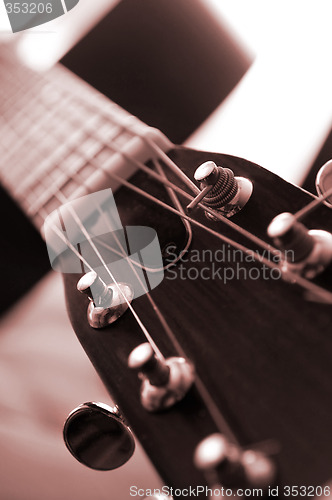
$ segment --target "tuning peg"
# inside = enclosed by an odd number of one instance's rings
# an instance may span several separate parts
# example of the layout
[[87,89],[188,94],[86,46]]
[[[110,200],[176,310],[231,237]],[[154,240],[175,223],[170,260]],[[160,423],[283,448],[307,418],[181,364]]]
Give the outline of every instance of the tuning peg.
[[269,486],[273,486],[275,483],[277,475],[277,469],[273,460],[261,451],[255,450],[245,450],[242,454],[241,461],[247,481],[251,488],[260,488],[266,491]]
[[273,219],[268,228],[268,235],[272,238],[274,243],[282,252],[283,256],[282,269],[286,271],[289,270],[302,275],[309,279],[313,278],[324,270],[332,262],[332,236],[329,232],[321,230],[309,230],[290,213],[282,213]]
[[[246,204],[250,198],[253,190],[253,185],[248,179],[241,177],[235,177],[232,170],[218,166],[212,161],[207,161],[199,166],[196,170],[194,176],[195,180],[200,183],[201,192],[187,207],[188,212],[196,207],[201,201],[210,208],[220,212],[224,216],[230,217],[242,209]],[[210,218],[216,220],[216,217],[206,211],[206,215]]]
[[156,356],[154,351],[149,343],[143,343],[134,349],[131,353],[128,359],[128,366],[132,369],[138,371],[142,380],[141,391],[141,400],[143,407],[149,411],[157,411],[168,408],[183,398],[190,388],[194,380],[194,369],[192,364],[186,359],[179,357],[172,357],[165,360]]
[[[316,179],[316,189],[319,196],[323,196],[332,190],[332,160],[327,161],[320,169],[317,174]],[[325,204],[331,208],[332,204],[332,191],[325,201]]]
[[104,282],[95,271],[91,271],[82,276],[78,282],[77,287],[78,291],[88,296],[90,301],[87,312],[88,321],[91,327],[98,329],[110,325],[123,315],[128,308],[133,298],[133,290],[130,285],[123,283],[114,283],[108,286]]
[[72,455],[80,462],[90,468],[97,470],[113,470],[123,465],[130,459],[134,452],[135,448],[135,443],[134,438],[130,429],[126,424],[117,407],[112,408],[102,403],[89,402],[81,405],[71,412],[65,422],[63,433],[65,444]]
[[[210,485],[215,485],[221,484],[229,488],[241,487],[256,488],[260,488],[265,492],[269,486],[274,484],[276,477],[276,468],[274,462],[262,452],[251,450],[244,450],[230,442],[221,434],[217,433],[209,436],[199,443],[195,451],[194,460],[196,467],[205,473],[207,480]],[[214,490],[218,487],[214,486]]]
[[222,434],[216,433],[209,436],[200,442],[195,451],[194,458],[194,463],[198,469],[204,472],[210,485],[217,485],[221,479],[222,484],[229,486],[242,482],[241,453],[239,448],[231,443]]

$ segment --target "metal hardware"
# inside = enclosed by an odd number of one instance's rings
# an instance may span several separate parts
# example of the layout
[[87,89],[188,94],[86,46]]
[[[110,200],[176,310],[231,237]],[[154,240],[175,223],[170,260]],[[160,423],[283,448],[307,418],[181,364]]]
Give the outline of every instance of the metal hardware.
[[65,423],[63,433],[65,444],[72,455],[80,462],[90,468],[97,470],[113,470],[123,465],[130,459],[134,452],[135,448],[135,443],[134,438],[130,429],[126,424],[117,407],[112,408],[103,403],[87,402],[74,409],[69,415]]
[[[193,209],[202,201],[208,207],[222,213],[225,217],[230,217],[242,209],[246,204],[250,198],[253,190],[253,185],[248,179],[241,177],[235,177],[232,170],[218,166],[212,161],[207,161],[197,168],[194,175],[196,181],[200,183],[201,192],[195,198],[187,207],[188,212]],[[205,212],[208,218],[217,220],[211,213]]]
[[285,271],[289,270],[300,274],[309,279],[311,279],[325,270],[332,260],[332,234],[326,231],[320,230],[309,230],[290,213],[282,213],[273,219],[268,228],[268,234],[273,240],[275,245],[281,249],[284,257],[281,263],[281,268]]
[[266,491],[269,486],[273,486],[276,480],[277,473],[277,469],[275,464],[272,459],[262,452],[257,450],[245,450],[242,454],[241,461],[247,481],[251,488],[260,488]]
[[[317,174],[316,179],[316,189],[319,196],[321,196],[328,192],[332,187],[332,160],[327,161],[320,169]],[[324,202],[328,207],[332,208],[332,193]]]
[[273,485],[276,479],[276,467],[273,461],[262,452],[253,450],[243,450],[239,447],[228,441],[226,437],[218,433],[209,436],[199,443],[195,451],[194,460],[196,467],[205,473],[208,483],[216,488],[221,487],[220,484],[224,485],[231,488],[236,487],[260,488],[266,492],[269,486]]
[[179,357],[173,357],[163,360],[156,357],[154,351],[149,343],[144,343],[135,348],[130,355],[128,360],[128,364],[131,369],[139,371],[139,375],[142,380],[141,391],[141,403],[145,409],[152,412],[162,410],[170,407],[183,398],[190,388],[194,381],[194,369],[192,364],[186,359]]
[[78,291],[87,295],[90,301],[87,312],[87,316],[90,326],[97,329],[105,327],[111,324],[124,314],[132,301],[134,294],[132,287],[128,284],[124,283],[115,283],[108,286],[100,279],[96,272],[92,271],[84,275],[79,281],[77,285]]

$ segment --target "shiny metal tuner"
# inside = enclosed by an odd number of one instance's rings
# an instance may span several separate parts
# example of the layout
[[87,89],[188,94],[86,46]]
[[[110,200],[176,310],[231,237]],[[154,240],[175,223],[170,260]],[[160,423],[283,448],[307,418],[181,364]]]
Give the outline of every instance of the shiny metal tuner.
[[181,357],[173,357],[165,359],[161,359],[157,357],[153,349],[149,343],[143,343],[134,349],[131,353],[128,359],[128,364],[129,368],[138,371],[142,380],[141,391],[141,402],[143,407],[150,412],[159,411],[170,407],[179,401],[183,399],[192,385],[195,377],[193,365],[187,360]]
[[[201,192],[197,195],[187,207],[188,211],[193,210],[201,201],[210,209],[215,211],[228,218],[240,211],[248,203],[253,191],[253,185],[250,180],[242,177],[236,177],[232,170],[218,166],[212,161],[207,161],[199,166],[195,171],[194,178],[200,185]],[[207,217],[217,221],[217,217],[207,210],[206,213]]]
[[326,231],[313,229],[309,230],[300,222],[296,218],[293,214],[286,212],[280,214],[274,218],[268,227],[267,233],[273,240],[275,246],[281,250],[283,257],[281,264],[281,269],[286,272],[290,271],[301,275],[308,279],[312,279],[325,270],[332,263],[332,234]]
[[106,471],[115,469],[123,465],[130,459],[134,452],[135,448],[135,443],[133,435],[130,429],[125,423],[117,407],[113,408],[103,403],[87,402],[74,409],[69,415],[65,423],[63,433],[65,444],[72,455],[80,462],[90,468],[95,470]]
[[269,486],[274,485],[276,478],[276,467],[274,462],[265,454],[259,451],[253,450],[244,450],[238,446],[232,443],[223,435],[218,432],[209,436],[199,443],[195,450],[194,461],[196,467],[204,472],[208,481],[211,485],[222,484],[229,488],[235,486],[246,488],[260,488],[266,492]]
[[[317,174],[316,179],[316,189],[319,196],[325,195],[328,191],[332,189],[332,160],[327,161],[320,169]],[[332,192],[331,195],[325,200],[325,204],[331,208],[332,206]]]
[[134,293],[132,288],[129,284],[121,283],[115,283],[108,286],[101,279],[95,271],[91,271],[82,276],[78,282],[77,287],[78,291],[85,294],[89,297],[90,302],[88,306],[87,315],[88,321],[91,327],[98,329],[103,328],[111,324],[121,317],[128,308],[133,298]]

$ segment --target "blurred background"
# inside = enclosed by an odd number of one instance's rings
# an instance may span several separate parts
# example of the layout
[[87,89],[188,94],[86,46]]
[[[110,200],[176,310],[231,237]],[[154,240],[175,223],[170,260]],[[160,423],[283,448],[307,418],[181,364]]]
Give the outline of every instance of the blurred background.
[[[261,0],[212,0],[182,1],[148,0],[99,1],[80,0],[79,4],[63,17],[25,32],[12,34],[4,7],[0,1],[0,41],[4,44],[16,44],[17,55],[24,64],[37,71],[45,71],[59,61],[124,107],[148,123],[159,127],[175,141],[196,148],[232,154],[255,162],[290,181],[314,191],[315,171],[332,156],[332,107],[331,32],[332,3],[322,0],[318,3],[300,1],[271,3]],[[36,233],[24,223],[21,214],[10,204],[10,216],[3,230],[2,261],[5,268],[16,244],[9,244],[9,233],[24,236],[25,255],[15,255],[17,278],[9,277],[15,283],[23,276],[23,282],[8,303],[0,322],[0,445],[2,460],[0,471],[1,500],[44,500],[105,498],[128,499],[130,485],[151,488],[161,486],[161,481],[139,445],[134,457],[124,468],[108,473],[94,472],[74,461],[62,442],[62,424],[70,410],[84,401],[99,400],[110,403],[109,398],[77,341],[66,316],[60,276],[52,272],[37,282],[48,268],[47,257]],[[1,198],[1,213],[8,213],[9,200],[3,191]],[[31,267],[28,247],[36,259]],[[29,265],[34,272],[27,278]],[[17,300],[32,285],[30,292]]]

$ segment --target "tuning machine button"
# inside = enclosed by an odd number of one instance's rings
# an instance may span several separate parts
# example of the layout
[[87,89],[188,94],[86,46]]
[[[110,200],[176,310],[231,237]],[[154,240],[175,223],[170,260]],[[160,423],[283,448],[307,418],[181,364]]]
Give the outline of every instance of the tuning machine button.
[[290,213],[281,213],[273,219],[268,228],[268,236],[273,239],[274,244],[281,250],[283,257],[281,265],[282,270],[295,272],[309,279],[313,278],[324,270],[332,262],[332,234],[326,231],[320,230],[309,230]]
[[[220,212],[223,216],[230,217],[242,209],[250,199],[253,189],[253,185],[250,180],[242,177],[235,177],[232,170],[218,166],[212,161],[207,161],[197,168],[194,175],[195,180],[200,183],[200,187],[201,191],[187,207],[188,212],[196,207],[201,201],[208,207],[216,211]],[[215,216],[206,211],[207,217],[217,221]]]
[[141,390],[141,402],[144,408],[149,411],[159,411],[170,407],[183,398],[191,387],[194,381],[194,366],[187,360],[180,357],[173,357],[165,359],[161,359],[157,356],[149,343],[143,343],[134,349],[131,353],[128,359],[128,364],[131,369],[137,370],[142,381]]
[[221,483],[228,487],[232,487],[243,482],[242,478],[243,474],[240,462],[241,454],[239,448],[231,443],[222,434],[216,433],[209,436],[199,443],[195,451],[194,458],[194,463],[197,468],[205,473],[206,478],[211,487]]
[[123,465],[130,459],[134,452],[135,448],[135,443],[133,435],[130,429],[126,424],[117,407],[113,408],[101,403],[89,402],[81,405],[72,411],[67,418],[64,427],[63,433],[65,444],[72,455],[80,462],[92,469],[105,471],[115,469]]
[[132,288],[129,284],[121,283],[115,283],[108,286],[103,281],[94,271],[90,271],[83,276],[78,282],[77,287],[78,291],[87,295],[90,301],[87,312],[88,321],[91,327],[98,329],[105,327],[111,324],[124,314],[132,301],[134,293]]
[[274,485],[276,478],[276,467],[273,461],[262,452],[254,450],[244,450],[229,441],[226,437],[218,433],[209,436],[199,443],[195,451],[194,458],[194,462],[197,468],[205,473],[206,478],[212,489],[219,489],[221,484],[227,488],[260,488],[266,492],[269,486]]

